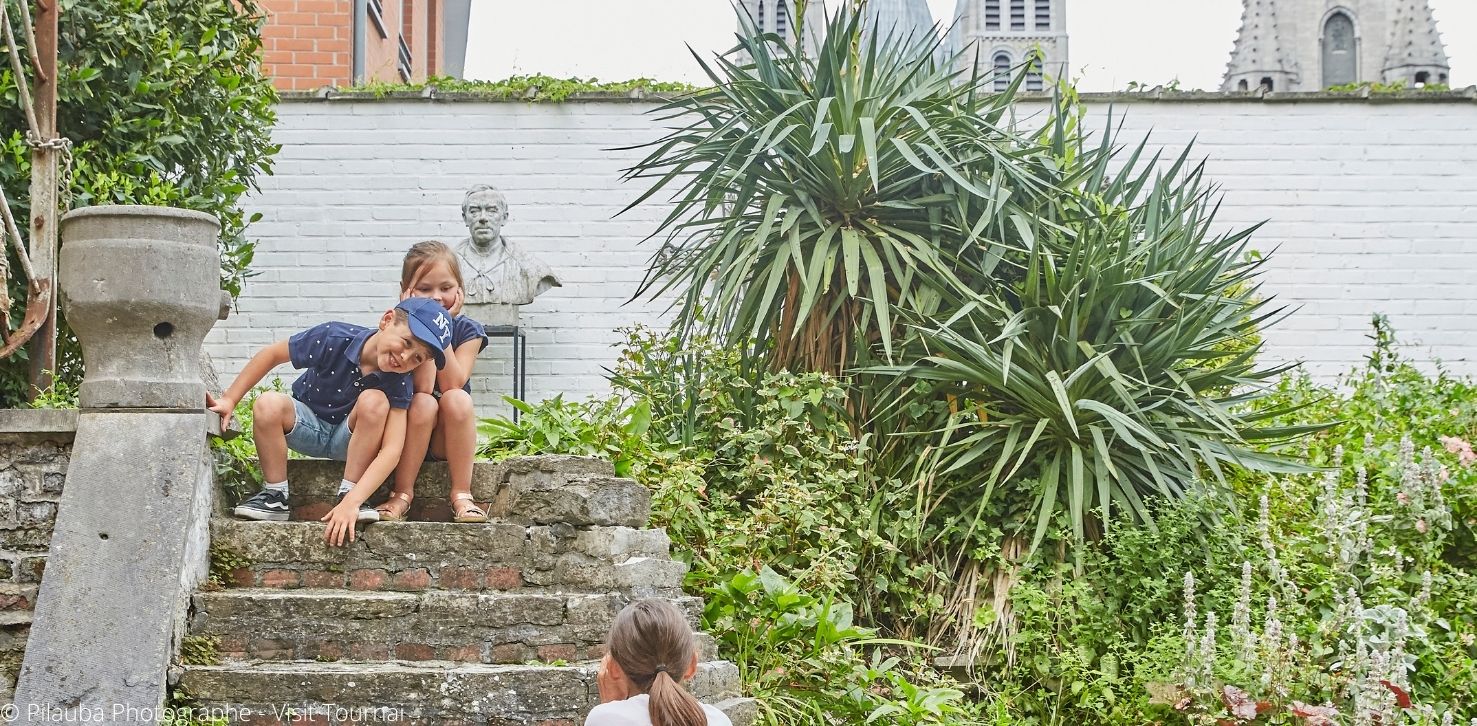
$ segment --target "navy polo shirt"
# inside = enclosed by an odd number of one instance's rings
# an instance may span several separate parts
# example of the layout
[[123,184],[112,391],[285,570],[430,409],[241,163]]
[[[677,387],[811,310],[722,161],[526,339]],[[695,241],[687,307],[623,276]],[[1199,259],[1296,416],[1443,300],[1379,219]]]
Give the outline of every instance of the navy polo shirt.
[[[452,329],[452,342],[447,348],[448,357],[465,342],[476,339],[480,340],[478,353],[485,349],[489,342],[484,326],[479,322],[465,315],[459,315],[453,320]],[[471,394],[470,375],[467,382],[462,389]],[[435,387],[439,393],[439,384]]]
[[375,329],[339,322],[327,322],[293,335],[288,342],[291,363],[296,368],[306,370],[292,385],[293,397],[305,404],[323,421],[335,424],[345,421],[361,393],[369,388],[385,392],[392,408],[407,409],[414,394],[410,375],[379,371],[366,376],[361,373],[360,358],[365,341],[375,333]]

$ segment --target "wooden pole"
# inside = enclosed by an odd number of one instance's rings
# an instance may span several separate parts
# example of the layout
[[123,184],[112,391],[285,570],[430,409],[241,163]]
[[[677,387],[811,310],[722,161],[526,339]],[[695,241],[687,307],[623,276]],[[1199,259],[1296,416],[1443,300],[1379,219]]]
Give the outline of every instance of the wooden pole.
[[[56,276],[58,206],[58,172],[59,150],[43,144],[56,137],[57,63],[59,0],[36,0],[38,12],[35,17],[36,55],[39,61],[34,88],[34,104],[42,145],[32,150],[30,254],[36,276],[54,281]],[[30,378],[34,388],[33,395],[50,387],[56,367],[56,287],[54,283],[51,287],[48,318],[30,342]]]

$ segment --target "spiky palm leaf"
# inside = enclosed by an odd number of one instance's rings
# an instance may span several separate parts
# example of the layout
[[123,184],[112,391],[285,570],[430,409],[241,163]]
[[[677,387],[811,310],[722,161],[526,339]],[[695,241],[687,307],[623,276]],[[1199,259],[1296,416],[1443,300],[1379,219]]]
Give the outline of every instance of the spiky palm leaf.
[[1152,525],[1145,502],[1152,497],[1178,500],[1204,475],[1219,479],[1226,464],[1267,471],[1307,471],[1298,463],[1254,450],[1251,443],[1291,439],[1318,427],[1274,428],[1262,424],[1279,412],[1250,413],[1244,405],[1286,367],[1257,367],[1258,328],[1281,314],[1257,295],[1256,276],[1263,261],[1245,256],[1246,241],[1255,228],[1217,236],[1212,231],[1215,209],[1200,167],[1187,169],[1188,150],[1164,170],[1156,158],[1140,166],[1141,144],[1116,174],[1109,173],[1111,126],[1097,154],[1087,155],[1083,188],[1054,205],[1056,224],[1032,224],[1031,247],[1020,280],[964,302],[947,322],[916,328],[925,355],[914,365],[875,368],[902,381],[901,398],[910,396],[910,381],[928,381],[932,387],[966,402],[944,427],[938,462],[951,485],[938,495],[943,510],[965,519],[957,528],[972,531],[1002,482],[1035,479],[1026,524],[1034,527],[1031,549],[1040,544],[1058,513],[1065,510],[1078,541],[1091,521],[1106,526],[1114,509]]
[[654,180],[631,208],[666,190],[676,202],[654,236],[663,240],[637,296],[680,291],[679,330],[704,327],[744,346],[773,366],[840,374],[876,347],[889,356],[897,346],[899,308],[923,315],[934,313],[945,290],[978,283],[958,278],[958,270],[989,276],[1007,249],[1017,246],[1029,212],[1052,189],[1045,148],[1010,129],[1006,115],[1015,87],[1000,95],[982,96],[935,58],[938,38],[863,35],[863,16],[847,7],[832,18],[814,56],[797,50],[795,41],[772,34],[740,33],[738,47],[710,63],[698,58],[714,87],[672,101],[659,110],[680,125],[650,145],[649,155],[626,172],[626,178]]

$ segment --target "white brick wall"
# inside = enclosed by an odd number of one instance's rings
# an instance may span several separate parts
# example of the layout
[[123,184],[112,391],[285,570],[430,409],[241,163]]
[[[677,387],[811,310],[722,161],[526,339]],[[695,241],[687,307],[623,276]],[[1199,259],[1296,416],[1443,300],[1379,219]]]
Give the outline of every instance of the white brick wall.
[[[613,218],[642,188],[620,183],[618,173],[641,155],[612,149],[651,140],[660,133],[649,103],[593,101],[552,104],[419,100],[331,101],[292,100],[281,104],[275,139],[284,146],[274,174],[249,204],[264,217],[248,231],[261,245],[237,313],[213,330],[206,344],[223,376],[234,375],[257,347],[329,318],[368,324],[397,298],[400,255],[416,240],[431,238],[454,242],[466,235],[458,214],[462,193],[474,183],[493,183],[508,195],[512,215],[505,232],[550,262],[565,283],[527,306],[529,398],[578,397],[604,390],[603,369],[614,362],[619,326],[660,320],[664,304],[630,302],[653,247],[637,245],[661,218],[653,205]],[[1270,220],[1254,238],[1254,248],[1273,253],[1264,289],[1300,311],[1266,334],[1273,359],[1302,359],[1315,374],[1328,379],[1359,360],[1368,350],[1369,316],[1388,313],[1416,359],[1441,359],[1459,372],[1477,373],[1477,215],[1477,104],[1459,101],[1431,103],[1201,101],[1119,102],[1113,106],[1126,143],[1153,129],[1152,142],[1176,149],[1193,140],[1225,196],[1219,220],[1230,227]],[[495,338],[481,366],[496,373],[497,393],[478,394],[485,404],[507,391],[508,340]],[[1102,126],[1106,105],[1093,103],[1089,123]]]

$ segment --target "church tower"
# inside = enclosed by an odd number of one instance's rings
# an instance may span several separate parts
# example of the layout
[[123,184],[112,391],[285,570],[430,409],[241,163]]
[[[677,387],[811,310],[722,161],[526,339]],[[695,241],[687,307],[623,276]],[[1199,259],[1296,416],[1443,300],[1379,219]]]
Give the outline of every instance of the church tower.
[[1222,85],[1223,92],[1249,91],[1261,88],[1276,91],[1319,91],[1332,86],[1371,82],[1419,84],[1432,83],[1450,84],[1449,64],[1427,0],[1243,0],[1242,23]]
[[1068,77],[1068,41],[1065,9],[1067,0],[958,0],[949,47],[961,54],[959,60],[963,71],[976,70],[989,86],[1001,91],[1008,85],[1013,69],[1029,61],[1035,61],[1024,85],[1024,91],[1044,91],[1047,82]]
[[904,37],[921,38],[935,33],[933,17],[926,0],[868,0],[865,7],[870,27],[884,37],[890,34],[894,34]]
[[[742,0],[739,6],[749,17],[760,31],[766,33],[775,33],[785,37],[792,37],[795,31],[794,23],[798,14],[796,10],[796,0]],[[825,30],[827,14],[824,0],[810,0],[806,4],[804,21],[805,46],[811,54],[819,47],[819,41]],[[739,32],[744,32],[744,25],[741,18],[739,25]]]

